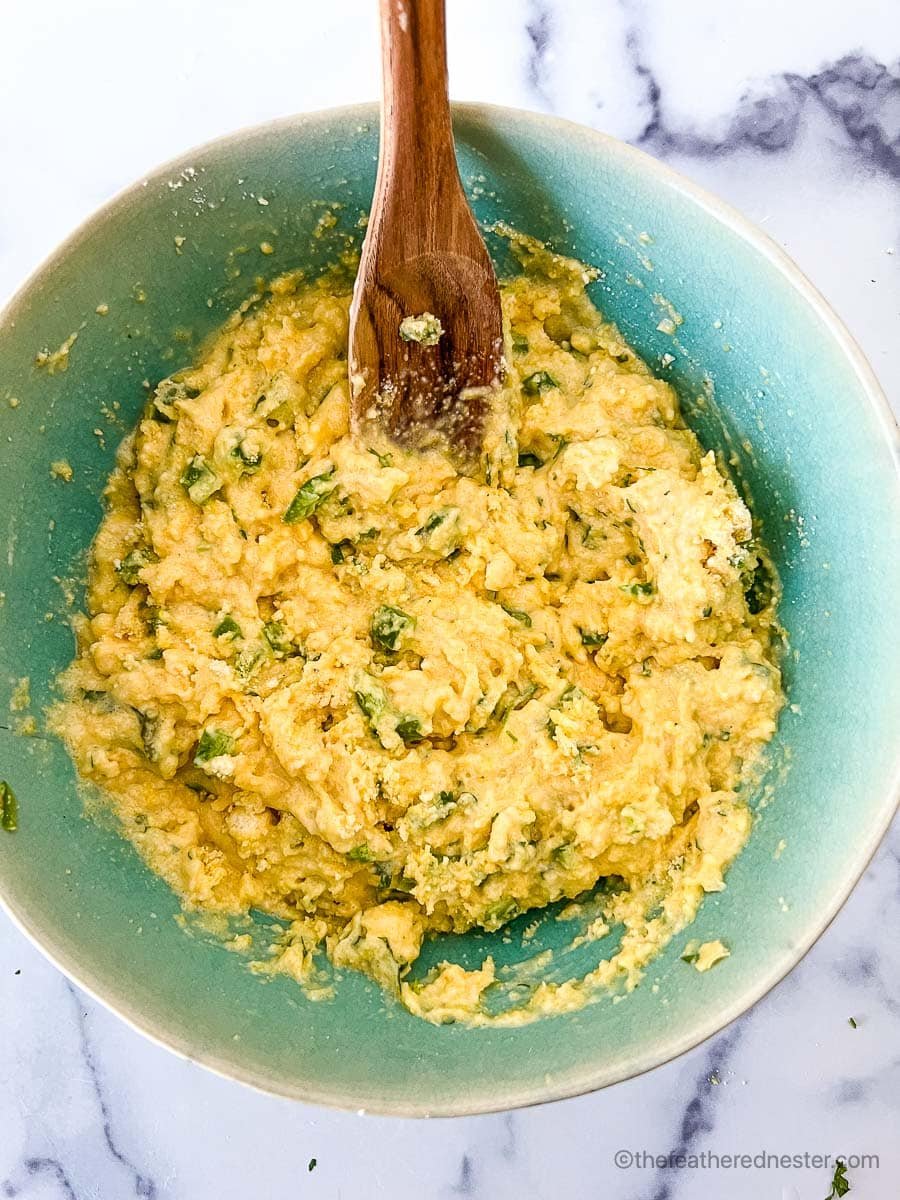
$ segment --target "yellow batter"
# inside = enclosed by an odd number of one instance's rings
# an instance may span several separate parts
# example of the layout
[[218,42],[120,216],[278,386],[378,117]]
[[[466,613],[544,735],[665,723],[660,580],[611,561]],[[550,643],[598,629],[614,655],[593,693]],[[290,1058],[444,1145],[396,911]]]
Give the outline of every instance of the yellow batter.
[[[86,616],[77,622],[78,657],[63,677],[67,699],[54,716],[82,775],[105,791],[145,860],[194,908],[232,914],[258,908],[290,922],[275,967],[308,978],[317,952],[370,974],[412,1011],[431,1020],[517,1020],[582,1004],[602,985],[633,984],[648,961],[693,916],[704,893],[723,888],[723,872],[746,839],[751,818],[735,791],[775,728],[782,697],[773,651],[773,600],[752,586],[759,559],[746,506],[680,418],[674,389],[653,376],[587,299],[585,267],[520,244],[529,271],[503,286],[509,372],[499,418],[477,478],[459,475],[447,457],[355,443],[348,433],[347,331],[349,290],[336,274],[311,284],[285,276],[258,308],[229,324],[199,366],[162,381],[137,432],[123,443],[93,555]],[[407,976],[425,937],[478,925],[495,930],[522,912],[594,889],[601,882],[597,933],[624,922],[619,949],[586,978],[537,987],[519,1010],[492,1019],[483,1005],[495,974],[490,958],[476,972],[449,965],[414,983]]]

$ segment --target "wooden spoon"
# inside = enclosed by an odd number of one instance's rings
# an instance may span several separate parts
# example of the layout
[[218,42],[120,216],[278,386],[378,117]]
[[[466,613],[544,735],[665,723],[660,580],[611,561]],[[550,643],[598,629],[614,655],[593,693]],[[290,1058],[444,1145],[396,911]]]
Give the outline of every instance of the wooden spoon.
[[[443,441],[465,463],[478,458],[492,391],[502,375],[502,330],[500,298],[495,272],[461,185],[455,156],[448,93],[444,0],[380,0],[383,73],[380,155],[373,205],[351,306],[349,350],[353,428],[369,437],[376,427],[405,447],[420,448]],[[438,318],[442,332],[435,344],[403,339],[400,322],[426,314]]]

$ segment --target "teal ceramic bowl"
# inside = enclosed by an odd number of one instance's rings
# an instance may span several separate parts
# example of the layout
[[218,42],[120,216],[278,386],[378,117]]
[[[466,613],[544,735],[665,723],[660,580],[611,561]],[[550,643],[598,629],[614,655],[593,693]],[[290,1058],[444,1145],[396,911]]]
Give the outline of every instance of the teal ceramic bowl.
[[[646,359],[673,380],[702,441],[730,456],[782,573],[789,701],[771,756],[769,803],[759,804],[752,839],[729,873],[727,891],[707,898],[693,928],[672,942],[631,995],[517,1029],[432,1027],[392,1005],[361,976],[339,978],[334,1001],[313,1003],[286,977],[262,983],[238,956],[178,927],[176,899],[108,825],[86,819],[69,758],[56,742],[0,729],[0,771],[20,796],[20,829],[0,836],[0,891],[10,914],[61,969],[141,1031],[184,1056],[259,1088],[308,1101],[397,1114],[458,1114],[510,1107],[581,1093],[639,1073],[697,1044],[743,1012],[793,966],[827,925],[865,867],[895,810],[900,695],[900,495],[895,427],[877,382],[841,323],[776,246],[731,210],[641,153],[584,128],[534,114],[460,105],[455,126],[462,174],[482,222],[501,219],[603,269],[594,297]],[[154,173],[103,208],[27,283],[0,319],[0,532],[0,690],[28,676],[35,716],[53,699],[53,679],[73,653],[59,580],[83,575],[84,556],[101,516],[101,493],[119,441],[141,410],[145,387],[191,358],[200,340],[254,290],[254,278],[301,266],[315,272],[353,236],[372,195],[378,134],[372,106],[299,117],[217,141]],[[518,936],[472,935],[440,948],[461,960],[491,951],[503,963],[523,954]],[[723,939],[733,951],[727,961],[701,976],[678,958],[688,937]],[[36,352],[62,346],[75,332],[64,371],[35,365]],[[548,920],[537,943],[553,946],[572,932]],[[71,483],[51,476],[50,463],[63,458],[75,469]],[[320,221],[329,204],[338,224]]]

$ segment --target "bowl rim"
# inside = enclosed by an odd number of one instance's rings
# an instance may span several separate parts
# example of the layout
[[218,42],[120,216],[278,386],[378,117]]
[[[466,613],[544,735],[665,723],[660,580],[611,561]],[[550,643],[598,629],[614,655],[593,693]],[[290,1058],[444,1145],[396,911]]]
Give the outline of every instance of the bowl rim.
[[[900,804],[900,746],[875,820],[854,854],[844,857],[840,882],[827,906],[820,910],[800,941],[782,951],[758,980],[727,1005],[709,1016],[698,1031],[665,1037],[627,1063],[601,1068],[590,1065],[564,1082],[515,1087],[491,1100],[385,1101],[361,1110],[350,1095],[287,1082],[229,1062],[225,1054],[206,1050],[148,1020],[126,997],[92,980],[52,929],[46,929],[0,887],[0,906],[18,930],[70,981],[150,1042],[225,1079],[236,1081],[261,1093],[340,1110],[403,1117],[466,1116],[510,1110],[585,1095],[660,1067],[715,1036],[759,1002],[799,963],[829,927],[877,851]],[[614,155],[690,201],[738,237],[776,269],[818,317],[855,372],[892,457],[897,482],[900,487],[900,425],[875,374],[858,343],[826,299],[778,244],[735,208],[646,152],[610,135],[568,119],[516,107],[474,102],[453,102],[453,115],[502,127],[512,124],[533,125],[555,131],[564,142],[582,141],[595,153]],[[36,286],[115,213],[138,202],[150,183],[163,182],[191,166],[200,155],[227,149],[281,130],[302,132],[310,126],[338,122],[378,122],[379,103],[365,102],[298,113],[243,127],[190,148],[120,190],[87,217],[47,257],[31,271],[0,310],[0,327],[14,324]]]

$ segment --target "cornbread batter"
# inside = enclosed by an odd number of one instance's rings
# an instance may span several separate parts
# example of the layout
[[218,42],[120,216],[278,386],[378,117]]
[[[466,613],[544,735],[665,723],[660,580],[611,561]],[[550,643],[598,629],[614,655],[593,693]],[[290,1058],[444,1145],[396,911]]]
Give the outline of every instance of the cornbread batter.
[[[514,1021],[583,1004],[601,985],[633,984],[654,954],[692,918],[704,893],[723,888],[723,873],[748,836],[750,817],[736,790],[774,730],[783,695],[773,653],[773,589],[762,590],[749,510],[680,418],[675,391],[651,373],[587,299],[588,270],[519,241],[527,271],[502,287],[509,372],[480,472],[468,478],[438,451],[413,456],[393,446],[357,444],[348,432],[347,334],[349,289],[335,274],[310,284],[295,276],[276,280],[263,304],[228,325],[200,364],[160,383],[136,432],[123,443],[107,492],[108,508],[94,545],[87,604],[56,722],[82,775],[104,790],[143,857],[193,908],[231,914],[260,909],[289,923],[274,966],[306,979],[321,948],[335,964],[365,970],[413,1012],[430,1020]],[[408,975],[425,937],[477,927],[496,930],[518,914],[594,890],[603,904],[599,932],[623,925],[617,950],[585,978],[536,986],[519,1008],[492,1018],[483,1005],[495,976],[490,958],[475,971],[447,964],[420,980]]]

